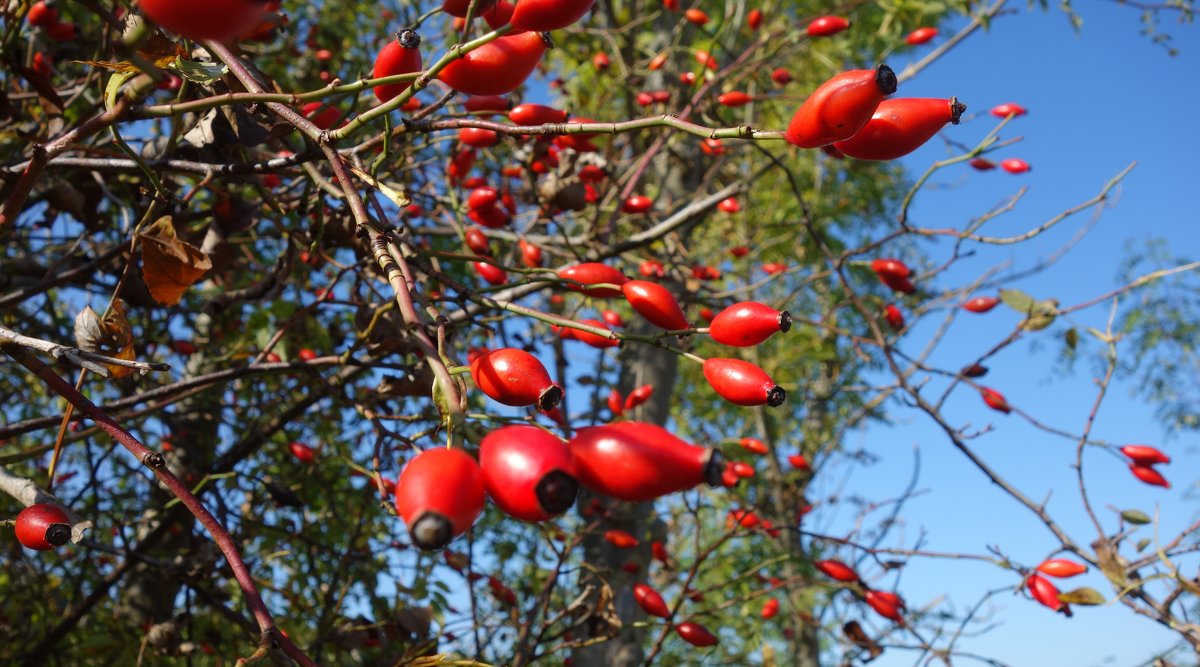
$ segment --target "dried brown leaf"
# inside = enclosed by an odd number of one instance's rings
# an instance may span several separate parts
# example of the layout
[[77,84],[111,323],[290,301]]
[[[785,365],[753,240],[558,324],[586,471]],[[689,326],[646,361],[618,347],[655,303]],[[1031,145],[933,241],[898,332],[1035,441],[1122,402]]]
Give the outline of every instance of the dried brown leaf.
[[164,216],[138,235],[142,250],[143,276],[152,297],[161,305],[173,305],[179,302],[186,290],[201,279],[213,265],[207,253],[177,238],[170,216]]

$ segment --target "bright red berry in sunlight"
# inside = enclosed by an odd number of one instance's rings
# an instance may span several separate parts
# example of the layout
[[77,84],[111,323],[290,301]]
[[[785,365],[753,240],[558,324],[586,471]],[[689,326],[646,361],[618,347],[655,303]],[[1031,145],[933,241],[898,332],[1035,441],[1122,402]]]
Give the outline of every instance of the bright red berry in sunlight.
[[1000,167],[1007,172],[1014,174],[1019,174],[1027,172],[1031,170],[1029,163],[1024,160],[1017,158],[1009,158],[1000,162]]
[[670,291],[657,283],[640,280],[630,280],[622,285],[622,290],[630,306],[650,323],[667,330],[681,330],[691,328],[677,301]]
[[472,457],[460,449],[439,448],[422,451],[404,466],[396,485],[395,502],[397,511],[407,526],[414,545],[424,550],[440,549],[467,530],[482,511],[485,503],[485,490],[482,470]]
[[774,618],[778,613],[780,606],[779,600],[775,598],[770,598],[765,601],[761,609],[760,614],[763,619],[768,620]]
[[500,95],[508,93],[520,86],[536,68],[547,47],[547,42],[539,32],[523,32],[515,34],[508,34],[468,52],[460,59],[453,61],[439,73],[438,78],[455,90],[472,95]]
[[718,103],[724,106],[731,107],[739,107],[750,103],[753,99],[749,94],[739,91],[729,91],[718,96]]
[[496,265],[484,262],[473,262],[472,265],[475,271],[484,281],[493,286],[505,285],[508,281],[508,277],[506,272]]
[[[619,346],[620,341],[609,337],[582,330],[565,327],[556,329],[561,338],[577,340],[597,349],[602,349]],[[580,319],[579,323],[599,328],[608,331],[612,331],[605,322],[593,319]]]
[[876,273],[882,283],[894,290],[907,294],[912,294],[916,289],[909,279],[911,274],[909,267],[899,260],[893,259],[881,258],[872,261],[871,269]]
[[996,106],[991,109],[991,114],[996,117],[1003,118],[1010,116],[1020,116],[1026,114],[1027,110],[1019,104],[1013,103],[1005,103]]
[[1148,466],[1135,463],[1131,463],[1129,467],[1132,474],[1141,481],[1147,484],[1166,488],[1170,488],[1170,484],[1163,475],[1153,468]]
[[1049,576],[1060,578],[1067,578],[1076,576],[1087,572],[1087,566],[1076,562],[1065,559],[1051,559],[1043,562],[1037,568],[1038,571]]
[[975,297],[963,303],[962,306],[964,309],[974,313],[986,313],[993,309],[999,302],[998,298],[985,296],[983,297]]
[[625,549],[632,548],[638,545],[639,541],[632,535],[626,531],[615,529],[611,529],[604,532],[604,539],[618,549]]
[[801,454],[794,454],[787,457],[788,463],[797,469],[807,471],[811,470],[811,466],[806,457]]
[[137,0],[142,13],[156,24],[191,40],[212,40],[225,41],[240,35],[256,25],[265,11],[265,3],[260,0],[208,0],[201,2],[190,0]]
[[[557,272],[558,277],[567,282],[567,288],[593,297],[614,297],[624,295],[620,287],[630,280],[618,270],[605,264],[590,262],[563,268]],[[606,285],[603,287],[587,287],[592,285]]]
[[652,385],[646,384],[634,389],[628,396],[625,401],[624,410],[630,410],[641,405],[647,401],[653,394],[654,389]]
[[752,30],[758,30],[762,23],[764,16],[762,11],[756,8],[751,10],[747,15],[747,25]]
[[[395,39],[388,42],[380,51],[374,64],[372,78],[410,74],[421,70],[422,62],[419,50],[420,38],[416,32],[406,29],[398,34]],[[374,93],[381,103],[391,100],[411,86],[411,82],[405,82],[374,87]]]
[[490,432],[480,441],[479,458],[488,495],[504,513],[523,521],[534,522],[543,521],[563,513],[573,505],[577,496],[578,484],[574,475],[575,465],[574,460],[565,442],[541,428],[524,425],[508,425]]
[[768,405],[770,407],[779,407],[786,399],[786,391],[780,387],[759,367],[749,362],[738,359],[726,358],[708,358],[703,365],[704,375],[711,387],[723,398],[737,405],[748,406]]
[[822,37],[831,36],[850,28],[850,21],[843,17],[837,16],[822,16],[811,21],[808,25],[806,30],[808,37]]
[[301,360],[306,362],[311,361],[317,358],[317,354],[313,350],[306,348],[301,348],[297,353],[297,357]]
[[289,450],[293,457],[302,463],[307,465],[314,462],[316,450],[308,445],[298,442],[291,442],[289,445]]
[[663,428],[649,423],[624,421],[599,426],[579,428],[568,444],[575,458],[579,483],[592,491],[630,502],[641,502],[692,488],[704,481],[714,487],[720,483],[723,461],[720,453],[714,450],[689,444]]
[[470,365],[472,377],[477,387],[486,395],[500,403],[511,406],[524,406],[535,405],[542,410],[549,410],[558,405],[563,395],[562,388],[551,379],[543,364],[535,356],[516,348],[498,348],[478,357]]
[[1120,448],[1121,452],[1135,463],[1140,465],[1147,466],[1158,464],[1169,464],[1171,459],[1161,451],[1156,448],[1144,445],[1127,445]]
[[702,26],[709,22],[709,17],[707,13],[697,8],[692,8],[685,11],[685,17],[688,22],[698,26]]
[[646,584],[638,583],[633,588],[634,599],[637,603],[647,614],[664,618],[669,618],[671,614],[669,609],[662,597],[655,589]]
[[59,17],[58,10],[51,5],[44,1],[40,1],[33,4],[26,15],[26,19],[30,25],[41,27],[46,27],[57,22]]
[[792,76],[789,70],[781,67],[774,70],[771,75],[772,80],[778,85],[782,86],[786,85],[792,81]]
[[62,508],[51,504],[36,504],[27,507],[20,512],[15,521],[15,535],[19,543],[27,548],[38,551],[47,551],[63,545],[71,540],[70,518]]
[[860,580],[859,575],[849,566],[839,560],[834,559],[815,561],[814,566],[821,572],[827,576],[837,581],[844,582],[855,582]]
[[648,197],[640,195],[635,195],[628,198],[622,205],[622,210],[627,213],[636,214],[644,213],[653,207],[654,201]]
[[1034,600],[1056,612],[1062,611],[1069,617],[1071,614],[1069,606],[1058,599],[1059,591],[1050,581],[1039,575],[1035,574],[1030,576],[1027,582],[1027,586]]
[[760,455],[767,454],[769,450],[768,446],[760,440],[752,437],[743,437],[738,441],[741,447],[752,453]]
[[696,61],[703,66],[710,70],[717,70],[719,67],[719,62],[710,52],[703,50],[696,50],[693,54]]
[[980,390],[982,399],[989,408],[1007,414],[1011,412],[1011,408],[1006,399],[1002,394],[992,389],[983,386]]
[[709,334],[715,341],[724,345],[739,347],[747,347],[759,344],[777,332],[788,332],[793,322],[789,312],[777,310],[765,304],[752,301],[745,301],[730,306],[721,311],[710,323]]
[[482,232],[475,228],[472,228],[467,230],[464,236],[464,242],[469,249],[476,254],[482,256],[486,256],[490,254],[490,247],[488,239]]
[[595,0],[521,0],[512,15],[511,23],[517,30],[540,31],[549,31],[564,28],[578,22],[591,8]]
[[542,249],[538,246],[522,239],[518,241],[518,246],[521,254],[522,264],[529,268],[542,267],[543,257]]
[[894,593],[883,591],[868,590],[865,595],[865,600],[872,609],[881,616],[890,620],[897,622],[902,622],[903,618],[901,612],[904,607],[904,603],[900,597]]
[[619,390],[614,387],[610,392],[606,402],[614,418],[623,416],[624,412],[623,403],[624,405],[624,400]]
[[846,155],[857,159],[881,161],[897,159],[914,151],[922,146],[947,124],[957,124],[966,107],[955,99],[921,98],[895,98],[881,102],[869,121],[859,132],[849,139],[835,143],[834,147]]
[[884,311],[884,317],[889,327],[895,331],[899,331],[905,327],[905,319],[903,314],[895,304],[887,304]]
[[611,62],[607,54],[601,52],[594,55],[591,62],[597,71],[604,71],[610,68]]
[[927,43],[936,37],[939,33],[938,29],[933,27],[923,27],[915,30],[908,34],[905,39],[906,43],[910,45],[919,45]]
[[697,647],[709,647],[717,645],[719,642],[718,638],[702,625],[694,622],[685,622],[675,626],[676,633],[685,641]]
[[533,126],[554,123],[566,123],[568,116],[568,112],[543,105],[526,103],[515,106],[509,113],[509,118],[513,123],[523,126]]
[[485,95],[481,96],[471,96],[464,100],[463,105],[466,110],[470,112],[488,115],[507,112],[512,107],[512,103],[508,98],[497,95]]
[[[717,208],[723,212],[730,214],[734,214],[739,213],[742,209],[740,202],[734,197],[730,197],[719,202]],[[740,248],[745,248],[746,252],[740,253],[743,255],[750,250],[741,245]]]
[[803,148],[816,148],[851,138],[865,126],[885,97],[895,92],[898,81],[893,71],[884,64],[873,70],[853,70],[840,73],[829,79],[810,95],[792,117],[785,134],[785,139],[793,145]]

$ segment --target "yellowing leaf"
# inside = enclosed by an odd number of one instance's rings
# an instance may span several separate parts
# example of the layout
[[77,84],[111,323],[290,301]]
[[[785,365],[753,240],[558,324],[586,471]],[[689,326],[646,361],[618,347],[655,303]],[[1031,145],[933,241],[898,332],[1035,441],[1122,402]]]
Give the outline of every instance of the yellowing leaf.
[[170,216],[163,216],[138,235],[142,251],[143,277],[152,297],[161,305],[173,305],[179,302],[186,290],[201,279],[212,266],[211,260],[203,251],[177,238]]
[[1058,599],[1065,603],[1088,606],[1101,605],[1106,601],[1103,595],[1094,589],[1089,587],[1081,587],[1058,595]]
[[1151,518],[1145,513],[1139,510],[1133,509],[1121,511],[1121,517],[1128,523],[1136,525],[1143,525],[1151,523]]

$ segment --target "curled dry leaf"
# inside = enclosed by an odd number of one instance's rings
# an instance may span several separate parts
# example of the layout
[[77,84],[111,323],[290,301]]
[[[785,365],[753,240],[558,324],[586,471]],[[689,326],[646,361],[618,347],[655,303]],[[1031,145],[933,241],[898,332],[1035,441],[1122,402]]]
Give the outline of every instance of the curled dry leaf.
[[170,216],[164,216],[137,235],[142,249],[143,277],[152,297],[160,304],[167,306],[177,304],[186,290],[201,279],[212,266],[209,256],[198,248],[177,238]]
[[[133,334],[122,305],[119,301],[114,301],[109,313],[103,319],[89,305],[76,316],[74,328],[77,347],[85,351],[125,360],[133,360],[135,356]],[[112,377],[123,377],[135,371],[132,367],[106,364],[106,368],[110,371]]]
[[843,625],[843,631],[848,640],[856,646],[868,652],[869,656],[868,661],[875,659],[883,653],[883,648],[868,635],[857,621],[850,621]]

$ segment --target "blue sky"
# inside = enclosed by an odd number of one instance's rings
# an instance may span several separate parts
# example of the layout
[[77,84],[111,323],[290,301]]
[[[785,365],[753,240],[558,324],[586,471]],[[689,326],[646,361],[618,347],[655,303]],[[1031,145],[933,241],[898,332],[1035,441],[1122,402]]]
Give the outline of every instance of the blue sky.
[[[960,97],[974,118],[946,134],[971,146],[996,125],[986,111],[999,102],[1018,102],[1031,110],[1000,135],[1025,139],[994,157],[1021,157],[1034,165],[1031,174],[980,173],[963,166],[940,172],[912,209],[914,225],[956,228],[1028,185],[1029,191],[1015,211],[990,223],[986,230],[1001,236],[1021,232],[1098,193],[1103,184],[1135,160],[1138,164],[1088,237],[1048,272],[1014,285],[1041,298],[1056,297],[1069,306],[1118,287],[1117,268],[1130,251],[1155,238],[1167,239],[1175,253],[1200,257],[1194,190],[1200,182],[1200,125],[1191,118],[1199,101],[1200,39],[1195,26],[1179,26],[1166,16],[1179,55],[1173,58],[1140,33],[1139,12],[1107,2],[1076,3],[1085,23],[1077,35],[1059,11],[1019,11],[996,21],[989,33],[977,34],[900,89],[900,96]],[[922,414],[892,405],[897,424],[853,434],[847,444],[883,457],[879,464],[855,471],[847,491],[876,499],[898,496],[910,480],[914,447],[921,451],[921,494],[907,505],[904,524],[887,546],[910,548],[922,533],[928,550],[985,553],[988,545],[998,545],[1007,556],[1030,567],[1050,555],[1055,543],[1039,521],[988,482]],[[1138,665],[1173,645],[1177,636],[1120,605],[1081,609],[1069,620],[1011,592],[994,597],[986,615],[995,626],[982,635],[963,639],[958,648],[1016,665]],[[1130,378],[1117,378],[1096,422],[1093,437],[1117,444],[1142,443],[1160,446],[1175,459],[1163,471],[1174,485],[1169,492],[1135,481],[1119,458],[1095,448],[1085,454],[1086,479],[1097,511],[1109,531],[1117,527],[1110,507],[1161,513],[1161,534],[1168,538],[1197,517],[1194,487],[1200,463],[1193,433],[1168,440],[1150,407],[1131,394]],[[1028,496],[1049,500],[1048,508],[1083,545],[1097,537],[1082,510],[1073,470],[1074,443],[1035,429],[1016,415],[1005,416],[987,409],[974,391],[960,388],[947,404],[946,415],[954,425],[995,425],[995,430],[974,441],[977,451]],[[1096,396],[1093,367],[1084,361],[1064,375],[1057,364],[1058,344],[1049,342],[1037,349],[1022,341],[995,357],[984,381],[1042,422],[1079,433]],[[903,572],[899,590],[912,606],[927,605],[945,593],[954,599],[935,608],[961,611],[988,590],[1017,584],[1018,576],[987,564],[942,560],[914,560]],[[1092,218],[1089,211],[1027,245],[982,249],[976,257],[939,279],[939,287],[970,280],[998,263],[1011,262],[1014,270],[1029,268],[1056,250]],[[935,359],[947,367],[960,366],[1009,334],[1019,316],[1003,306],[986,315],[959,316]],[[946,153],[936,140],[904,160],[914,177]],[[1073,316],[1076,325],[1102,328],[1110,310],[1107,303]],[[919,353],[934,328],[921,325],[906,337],[901,349]],[[849,508],[823,516],[817,526],[843,531],[853,517]],[[1112,595],[1104,576],[1094,571],[1059,586],[1087,585]],[[912,665],[918,654],[890,649],[875,665]],[[889,59],[897,72],[927,50]],[[826,471],[833,486],[844,471]],[[1194,558],[1183,569],[1195,571]]]

